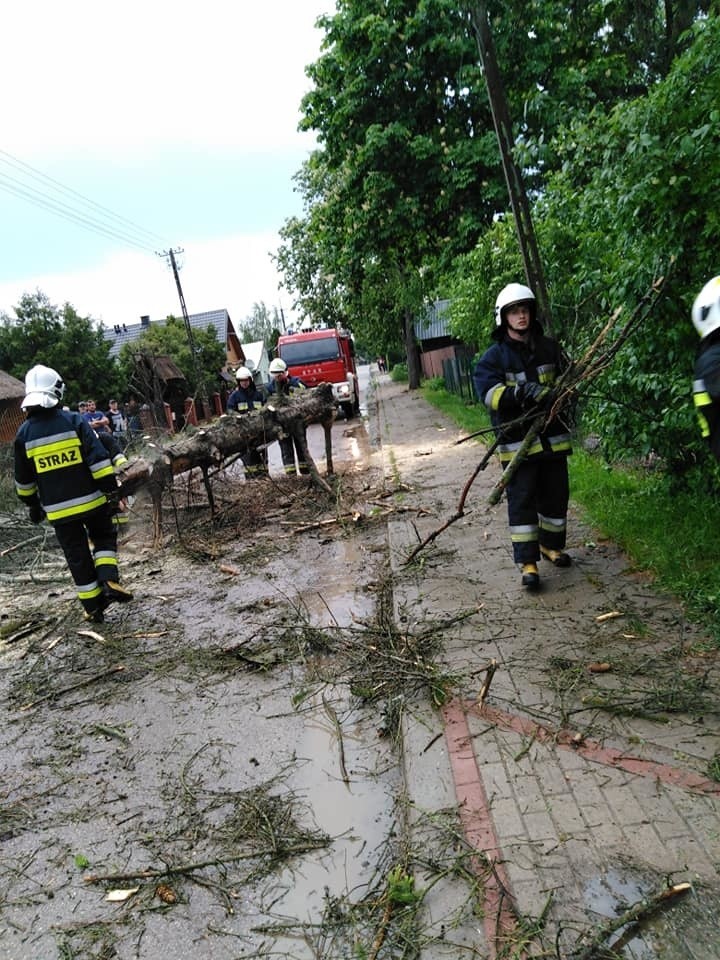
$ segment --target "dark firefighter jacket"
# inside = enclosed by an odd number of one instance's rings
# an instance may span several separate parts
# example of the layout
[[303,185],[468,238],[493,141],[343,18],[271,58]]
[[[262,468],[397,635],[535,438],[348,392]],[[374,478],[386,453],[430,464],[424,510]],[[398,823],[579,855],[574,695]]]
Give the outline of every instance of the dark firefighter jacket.
[[298,377],[290,376],[283,380],[276,380],[272,379],[266,386],[268,395],[276,394],[280,396],[290,396],[297,391],[306,389],[305,385]]
[[107,452],[95,433],[82,416],[56,407],[49,410],[34,408],[17,432],[14,445],[15,479],[16,493],[27,507],[40,503],[51,523],[58,524],[72,520],[107,503],[105,495],[117,489],[113,465]]
[[693,398],[702,434],[709,442],[713,455],[720,461],[720,338],[711,336],[710,340],[702,342],[695,362],[693,386]]
[[[478,362],[473,373],[473,381],[478,397],[488,407],[493,425],[499,427],[523,416],[528,410],[515,400],[514,389],[518,383],[533,381],[552,388],[562,369],[562,359],[558,342],[538,332],[533,334],[527,343],[510,339],[507,335],[488,349]],[[571,438],[568,428],[558,417],[549,422],[528,451],[529,457],[545,454],[565,455],[571,452]],[[500,461],[506,463],[510,461],[522,443],[531,420],[527,418],[512,427],[508,427],[502,432],[498,450]]]
[[238,386],[233,390],[228,398],[227,405],[227,410],[242,413],[250,412],[261,407],[264,402],[264,397],[254,384],[251,383],[248,388]]

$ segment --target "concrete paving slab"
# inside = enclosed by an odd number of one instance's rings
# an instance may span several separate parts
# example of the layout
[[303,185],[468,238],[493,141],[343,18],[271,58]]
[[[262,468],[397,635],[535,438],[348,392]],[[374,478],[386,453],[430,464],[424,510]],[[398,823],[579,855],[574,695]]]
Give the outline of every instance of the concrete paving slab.
[[[382,376],[377,385],[378,427],[385,463],[392,465],[394,479],[407,486],[401,501],[418,511],[390,524],[391,559],[395,581],[395,608],[401,622],[429,623],[455,615],[465,606],[476,603],[479,612],[447,634],[441,655],[444,666],[459,673],[456,698],[434,717],[405,716],[405,785],[414,809],[455,808],[466,841],[478,851],[479,864],[494,864],[505,884],[501,902],[512,905],[515,916],[536,917],[547,908],[547,927],[540,939],[552,951],[557,935],[566,951],[576,937],[633,901],[663,888],[668,878],[691,881],[692,897],[636,930],[626,931],[620,955],[648,960],[719,960],[720,952],[716,906],[720,899],[720,785],[707,778],[707,764],[720,744],[717,711],[686,699],[684,711],[649,708],[649,698],[674,674],[680,685],[702,675],[707,692],[720,693],[718,657],[693,658],[692,645],[703,636],[700,626],[688,622],[678,601],[657,591],[614,545],[584,524],[573,506],[569,519],[569,549],[574,562],[568,570],[541,563],[542,590],[533,594],[523,590],[511,556],[504,503],[490,509],[484,504],[500,472],[492,463],[473,486],[465,516],[443,532],[407,566],[407,553],[454,514],[463,488],[483,451],[471,443],[455,446],[459,431],[415,392]],[[497,957],[513,935],[487,924],[462,930],[472,956]],[[429,909],[431,923],[450,913],[453,887],[445,885]],[[478,704],[478,691],[491,658],[498,664],[485,704]],[[491,879],[477,910],[486,916],[499,901]],[[587,665],[606,660],[611,666],[606,674],[592,674]],[[444,727],[444,734],[424,754],[424,745]],[[441,957],[432,948],[423,953],[423,960]]]

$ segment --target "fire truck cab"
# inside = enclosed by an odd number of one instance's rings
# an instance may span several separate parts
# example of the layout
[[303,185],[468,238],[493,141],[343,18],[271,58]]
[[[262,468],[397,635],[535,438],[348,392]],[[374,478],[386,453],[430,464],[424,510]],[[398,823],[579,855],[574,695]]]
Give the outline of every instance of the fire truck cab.
[[306,386],[313,387],[321,383],[328,383],[332,385],[335,401],[348,419],[359,414],[360,407],[359,388],[355,359],[354,341],[347,330],[329,328],[308,330],[304,328],[298,333],[286,334],[279,337],[277,348],[278,355],[288,365],[288,373],[301,379]]

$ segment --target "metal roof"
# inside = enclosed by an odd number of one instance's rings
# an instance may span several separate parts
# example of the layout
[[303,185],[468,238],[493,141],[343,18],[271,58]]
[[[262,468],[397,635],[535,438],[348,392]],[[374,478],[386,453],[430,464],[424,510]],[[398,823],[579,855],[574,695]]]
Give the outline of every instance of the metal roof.
[[[155,321],[149,320],[148,323],[122,324],[104,328],[103,332],[104,338],[112,344],[110,352],[111,357],[117,357],[122,346],[126,343],[133,343],[151,325],[164,324],[166,319]],[[227,309],[196,313],[188,316],[191,328],[206,330],[210,325],[215,328],[219,342],[223,345],[227,344],[228,330],[233,327]]]
[[425,314],[415,319],[415,333],[419,340],[428,340],[445,337],[452,335],[448,325],[449,319],[447,315],[450,299],[436,301],[426,306]]

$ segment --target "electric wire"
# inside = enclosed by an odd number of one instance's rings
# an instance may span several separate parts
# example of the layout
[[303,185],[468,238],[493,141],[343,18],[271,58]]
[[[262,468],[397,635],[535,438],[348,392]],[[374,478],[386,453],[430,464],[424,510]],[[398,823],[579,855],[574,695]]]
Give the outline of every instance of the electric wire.
[[[0,149],[0,162],[23,176],[39,182],[46,188],[70,199],[73,203],[66,202],[51,195],[0,170],[0,188],[26,201],[99,234],[128,243],[145,251],[151,251],[151,243],[164,240],[161,236],[118,214],[40,171],[4,150]],[[82,207],[74,201],[81,201]]]
[[51,199],[42,200],[38,191],[30,192],[20,187],[15,187],[4,181],[0,173],[0,189],[32,204],[48,211],[64,219],[77,224],[107,237],[120,240],[144,251],[152,249],[147,245],[125,235],[121,234],[98,222],[91,220],[70,208]]

